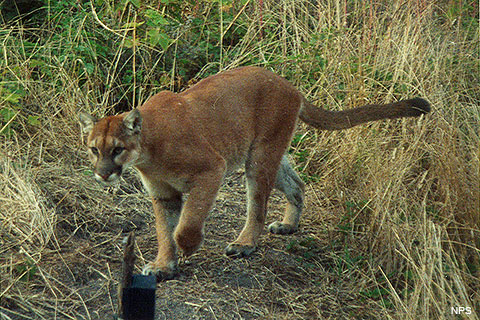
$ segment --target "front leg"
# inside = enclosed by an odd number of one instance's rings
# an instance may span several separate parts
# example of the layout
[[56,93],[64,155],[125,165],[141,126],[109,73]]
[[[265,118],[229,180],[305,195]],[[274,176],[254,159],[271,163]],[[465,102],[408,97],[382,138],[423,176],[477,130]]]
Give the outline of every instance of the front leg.
[[179,222],[174,233],[174,238],[177,245],[183,252],[184,255],[188,257],[192,254],[199,248],[203,241],[203,226],[209,212],[213,205],[222,182],[225,169],[224,162],[216,168],[197,176],[181,214]]
[[182,206],[182,196],[180,193],[176,193],[167,198],[152,197],[152,201],[155,217],[155,222],[158,247],[158,251],[156,259],[145,266],[142,273],[147,275],[151,274],[156,275],[158,281],[172,279],[178,274],[177,265],[177,261],[176,248],[172,233],[178,221]]

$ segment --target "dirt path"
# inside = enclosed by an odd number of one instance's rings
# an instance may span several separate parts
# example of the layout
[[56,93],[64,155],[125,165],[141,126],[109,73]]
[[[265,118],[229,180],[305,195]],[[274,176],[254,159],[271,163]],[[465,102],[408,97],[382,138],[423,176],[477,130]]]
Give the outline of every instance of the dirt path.
[[[245,192],[243,174],[237,173],[227,179],[206,224],[205,241],[201,249],[186,261],[180,261],[181,275],[176,279],[158,284],[156,309],[157,319],[334,319],[362,318],[362,314],[369,313],[367,304],[360,306],[353,304],[359,293],[353,291],[354,284],[339,271],[338,262],[331,255],[332,249],[324,231],[310,225],[309,219],[315,208],[307,208],[300,230],[295,235],[283,236],[263,233],[258,249],[250,258],[234,259],[224,256],[223,249],[240,233],[245,217]],[[58,247],[46,253],[42,263],[42,279],[37,279],[38,287],[31,289],[44,296],[42,303],[31,306],[38,314],[31,314],[16,307],[14,313],[4,313],[12,319],[29,319],[24,316],[28,314],[34,319],[114,319],[117,300],[117,280],[119,276],[122,237],[132,229],[136,229],[137,252],[136,272],[155,255],[156,245],[151,213],[144,196],[141,203],[123,204],[121,198],[113,199],[130,211],[122,216],[102,217],[104,225],[85,222],[86,229],[69,230],[67,225],[60,223],[58,227]],[[268,223],[280,218],[284,207],[284,200],[279,193],[274,192],[270,200]],[[125,183],[124,190],[130,187]]]

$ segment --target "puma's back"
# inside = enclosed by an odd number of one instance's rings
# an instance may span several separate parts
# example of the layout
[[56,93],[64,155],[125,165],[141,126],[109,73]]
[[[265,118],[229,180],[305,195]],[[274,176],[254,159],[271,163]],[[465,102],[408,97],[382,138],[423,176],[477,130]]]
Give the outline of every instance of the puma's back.
[[197,134],[202,135],[227,162],[242,164],[245,160],[250,146],[257,139],[266,139],[270,136],[285,131],[287,140],[294,128],[302,100],[302,96],[289,82],[275,74],[264,69],[255,67],[245,67],[225,72],[205,79],[194,86],[178,95],[178,99],[182,99],[189,107],[186,117],[193,122]]

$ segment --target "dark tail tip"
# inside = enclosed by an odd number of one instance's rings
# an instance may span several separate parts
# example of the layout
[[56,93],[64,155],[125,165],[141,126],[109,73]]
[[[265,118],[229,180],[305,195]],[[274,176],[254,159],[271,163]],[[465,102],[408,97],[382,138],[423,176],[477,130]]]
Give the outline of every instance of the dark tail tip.
[[411,108],[414,116],[419,116],[423,114],[425,114],[431,111],[430,103],[425,100],[425,99],[417,97],[412,99],[406,100],[405,101]]

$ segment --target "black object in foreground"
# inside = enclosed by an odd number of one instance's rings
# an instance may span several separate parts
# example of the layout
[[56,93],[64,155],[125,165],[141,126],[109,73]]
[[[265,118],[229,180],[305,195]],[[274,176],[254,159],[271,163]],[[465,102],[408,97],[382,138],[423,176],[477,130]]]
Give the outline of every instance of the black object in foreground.
[[125,320],[153,320],[155,311],[155,300],[156,280],[156,276],[152,275],[147,276],[143,275],[133,275],[131,281],[131,286],[124,288],[122,297],[123,315]]
[[135,260],[134,247],[134,234],[132,231],[124,242],[124,253],[122,267],[122,277],[119,283],[118,293],[119,305],[118,311],[120,319],[129,320],[153,320],[155,312],[155,302],[156,276],[132,275]]

